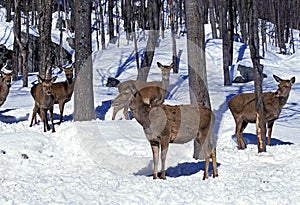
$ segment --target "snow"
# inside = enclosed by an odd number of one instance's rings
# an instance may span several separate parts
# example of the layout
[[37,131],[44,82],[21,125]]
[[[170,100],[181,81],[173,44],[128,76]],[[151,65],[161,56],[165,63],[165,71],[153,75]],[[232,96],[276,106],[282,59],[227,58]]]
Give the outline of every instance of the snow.
[[[35,72],[29,76],[29,88],[23,88],[21,80],[12,83],[10,93],[5,103],[0,108],[0,204],[298,204],[300,196],[300,166],[297,161],[300,157],[300,131],[297,126],[300,116],[300,90],[298,80],[300,76],[300,60],[299,39],[295,39],[297,51],[294,55],[287,56],[279,55],[271,45],[265,57],[261,62],[268,77],[264,79],[264,91],[276,91],[277,85],[272,77],[273,73],[285,79],[295,76],[296,80],[287,102],[273,128],[272,146],[267,146],[267,152],[258,154],[257,149],[255,125],[251,124],[245,129],[244,138],[248,146],[246,150],[238,150],[234,134],[235,124],[226,102],[235,94],[243,92],[253,92],[253,82],[242,84],[234,84],[229,87],[223,87],[222,62],[222,40],[211,40],[208,28],[206,49],[208,82],[212,108],[216,115],[215,134],[217,145],[217,161],[219,177],[212,178],[212,170],[210,166],[210,177],[206,180],[202,180],[205,162],[192,159],[193,143],[170,146],[166,162],[167,170],[167,180],[152,180],[152,152],[141,127],[134,119],[127,121],[122,119],[122,112],[118,112],[118,120],[111,121],[112,110],[109,103],[118,93],[117,89],[105,87],[107,77],[116,77],[121,81],[134,79],[137,74],[132,42],[127,45],[124,35],[121,36],[119,48],[112,44],[105,50],[97,51],[94,43],[93,66],[96,120],[85,122],[73,122],[73,100],[66,104],[64,115],[65,122],[59,125],[59,110],[56,104],[54,109],[55,115],[56,133],[43,132],[42,123],[29,128],[33,103],[30,93],[30,88],[37,80]],[[179,74],[170,74],[170,94],[165,104],[189,104],[186,42],[186,38],[182,37],[177,40],[177,47],[181,52]],[[156,49],[153,66],[150,71],[149,80],[161,80],[160,70],[156,65],[157,61],[168,65],[171,61],[171,43],[170,34],[167,30],[166,38],[160,41],[160,46]],[[251,65],[249,50],[240,43],[234,43],[234,62]],[[5,23],[1,14],[0,43],[12,45],[11,24]],[[139,41],[138,45],[141,52],[145,49],[146,41]],[[59,75],[58,81],[64,80],[64,76],[55,69],[53,75]],[[59,35],[58,31],[53,31],[54,39]],[[232,76],[236,75],[236,71],[232,70]]]

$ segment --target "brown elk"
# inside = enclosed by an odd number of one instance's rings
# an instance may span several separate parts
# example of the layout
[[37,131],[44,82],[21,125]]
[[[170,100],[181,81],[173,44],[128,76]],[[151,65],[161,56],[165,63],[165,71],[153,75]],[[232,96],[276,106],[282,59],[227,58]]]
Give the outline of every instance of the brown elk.
[[[157,179],[158,175],[158,168],[159,148],[161,148],[161,179],[166,179],[165,168],[165,164],[169,143],[176,143],[181,144],[186,143],[196,138],[200,144],[201,153],[198,158],[205,158],[206,161],[203,180],[208,178],[208,171],[210,158],[212,158],[213,173],[213,177],[218,177],[216,159],[216,149],[214,145],[214,113],[209,109],[201,105],[182,105],[174,106],[166,105],[152,106],[144,102],[141,93],[144,89],[148,90],[152,87],[147,87],[137,92],[135,85],[131,85],[132,95],[129,105],[134,117],[142,126],[147,139],[150,143],[152,149],[154,165],[153,179]],[[157,93],[163,93],[159,87],[155,87]]]
[[[112,100],[111,106],[114,107],[113,112],[112,120],[114,120],[116,115],[118,111],[124,108],[123,113],[125,117],[126,121],[127,120],[129,119],[128,114],[128,110],[129,102],[131,94],[130,86],[133,84],[140,90],[145,87],[158,87],[163,88],[163,92],[164,94],[160,104],[162,104],[166,96],[169,89],[169,84],[170,72],[173,67],[174,67],[174,63],[173,63],[169,65],[162,65],[161,63],[157,62],[158,67],[161,69],[162,75],[162,81],[145,82],[141,81],[130,80],[123,82],[118,85],[119,95],[115,98],[118,100]],[[143,99],[146,100],[153,100],[154,97],[145,93],[143,93]],[[123,103],[121,103],[120,99],[123,99]],[[146,93],[148,94],[153,94],[151,93]],[[115,102],[118,101],[118,103]]]
[[73,66],[72,66],[68,68],[63,68],[64,73],[65,71],[66,81],[62,82],[58,82],[53,84],[52,86],[53,94],[55,98],[55,104],[59,104],[60,116],[60,124],[63,120],[63,114],[65,103],[69,102],[71,99],[74,89],[75,82],[75,78],[73,78]]
[[42,121],[43,121],[44,131],[45,132],[50,129],[47,118],[47,112],[49,109],[50,113],[50,118],[52,125],[52,132],[55,132],[54,124],[53,119],[53,108],[55,100],[52,87],[54,81],[56,80],[57,76],[53,77],[50,79],[44,79],[38,75],[38,79],[42,82],[35,85],[31,88],[31,94],[34,99],[35,102],[32,114],[32,117],[30,127],[32,126],[33,122],[37,123],[36,114],[37,113],[39,114]]
[[[228,101],[228,106],[234,118],[236,125],[236,135],[238,143],[238,149],[245,149],[246,145],[242,136],[242,134],[248,123],[256,123],[255,93],[243,93],[235,96]],[[264,119],[267,124],[268,130],[267,129],[268,135],[268,145],[271,145],[271,139],[272,129],[274,122],[279,116],[283,106],[285,105],[288,99],[290,91],[292,86],[295,82],[295,77],[293,77],[289,80],[283,80],[277,76],[273,75],[274,79],[278,82],[278,89],[274,92],[267,92],[263,93],[264,115]]]
[[6,100],[7,96],[8,96],[11,85],[11,82],[12,72],[10,73],[5,73],[1,71],[0,72],[0,77],[1,75],[0,80],[0,106],[2,106]]

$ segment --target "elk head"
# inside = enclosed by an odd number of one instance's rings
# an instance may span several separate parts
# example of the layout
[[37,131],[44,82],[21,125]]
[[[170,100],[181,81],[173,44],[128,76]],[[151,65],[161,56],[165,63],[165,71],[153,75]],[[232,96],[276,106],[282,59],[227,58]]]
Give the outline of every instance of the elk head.
[[11,86],[11,82],[12,72],[8,73],[3,73],[5,72],[1,71],[1,82],[2,82],[8,86],[9,88]]
[[276,90],[275,95],[278,97],[282,97],[287,99],[288,97],[292,86],[295,82],[295,77],[293,77],[289,80],[284,80],[279,77],[275,75],[273,75],[274,79],[279,83],[278,85],[278,89]]
[[38,75],[38,77],[41,83],[42,83],[43,91],[46,95],[52,95],[53,91],[52,90],[52,85],[55,81],[57,78],[57,76],[53,77],[50,79],[45,79]]

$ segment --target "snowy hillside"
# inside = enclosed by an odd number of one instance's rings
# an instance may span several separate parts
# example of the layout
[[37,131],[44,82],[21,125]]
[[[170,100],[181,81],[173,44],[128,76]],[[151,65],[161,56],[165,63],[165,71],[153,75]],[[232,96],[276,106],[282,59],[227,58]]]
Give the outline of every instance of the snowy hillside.
[[[238,150],[234,134],[235,126],[233,118],[227,106],[227,101],[237,93],[253,91],[253,82],[242,84],[234,84],[230,87],[223,88],[222,61],[222,40],[211,40],[209,30],[207,26],[207,68],[210,96],[213,110],[216,116],[215,133],[217,144],[217,160],[219,177],[214,179],[210,176],[208,180],[202,181],[205,162],[192,159],[193,142],[182,145],[171,145],[167,158],[167,180],[152,180],[152,153],[141,127],[134,119],[129,121],[123,120],[121,111],[116,121],[111,120],[112,110],[109,103],[118,93],[117,89],[105,87],[107,77],[116,77],[121,81],[132,79],[137,75],[132,43],[129,46],[122,35],[119,47],[111,44],[107,50],[93,52],[94,86],[96,120],[89,122],[73,122],[73,100],[66,105],[64,122],[59,125],[59,110],[55,104],[56,133],[43,132],[42,123],[29,128],[33,103],[30,93],[30,88],[37,81],[36,74],[31,74],[29,78],[30,84],[29,88],[23,88],[21,81],[13,82],[9,95],[4,105],[0,106],[0,204],[146,204],[298,204],[300,197],[300,166],[297,162],[300,157],[300,130],[298,126],[300,115],[300,89],[298,81],[300,80],[300,60],[299,38],[295,42],[297,47],[296,54],[289,56],[276,55],[275,49],[270,48],[262,62],[265,66],[264,72],[268,76],[264,81],[264,90],[269,91],[277,90],[277,86],[272,73],[288,80],[295,75],[296,81],[293,87],[288,102],[283,109],[279,119],[275,123],[273,130],[272,146],[267,146],[267,153],[258,154],[254,124],[249,125],[244,132],[244,137],[249,147],[245,150]],[[180,51],[179,75],[171,73],[170,82],[170,94],[165,104],[189,104],[187,69],[186,37],[181,37],[177,42],[177,47]],[[157,49],[148,80],[160,80],[161,75],[156,63],[171,64],[171,43],[170,34],[166,33],[166,39],[160,41],[160,45]],[[243,45],[235,42],[234,49],[235,57],[234,61],[248,66],[251,62],[248,48],[242,52]],[[146,42],[140,40],[138,44],[140,51],[144,50]],[[58,82],[65,79],[56,69],[53,73],[59,75]],[[232,71],[234,76],[237,71]]]

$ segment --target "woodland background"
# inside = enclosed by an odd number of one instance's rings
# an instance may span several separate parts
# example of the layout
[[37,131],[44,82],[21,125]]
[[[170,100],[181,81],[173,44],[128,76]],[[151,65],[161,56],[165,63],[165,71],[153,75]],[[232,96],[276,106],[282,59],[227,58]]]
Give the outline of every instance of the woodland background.
[[[188,46],[189,72],[189,84],[191,92],[196,94],[195,98],[191,98],[191,103],[199,103],[210,107],[210,102],[207,84],[205,54],[205,38],[204,25],[210,22],[213,40],[220,37],[223,41],[223,73],[225,86],[230,86],[232,82],[229,71],[233,63],[233,41],[239,41],[250,47],[253,66],[255,91],[259,102],[261,97],[262,89],[263,69],[260,65],[260,59],[264,57],[267,49],[267,35],[271,44],[278,47],[278,53],[284,54],[291,54],[295,52],[293,30],[299,30],[300,1],[268,0],[264,1],[252,0],[189,0],[185,1],[179,0],[112,0],[98,1],[86,0],[82,1],[76,0],[63,0],[59,1],[49,0],[4,0],[0,2],[7,10],[6,21],[14,24],[14,42],[12,51],[8,51],[2,46],[5,54],[1,64],[7,63],[14,73],[13,79],[16,80],[21,76],[23,80],[23,86],[28,87],[28,73],[38,71],[40,76],[51,77],[53,67],[75,63],[76,76],[81,83],[75,89],[75,107],[74,112],[75,120],[87,120],[94,119],[93,93],[92,84],[92,48],[91,37],[92,33],[97,32],[97,49],[104,49],[111,44],[119,44],[119,38],[122,32],[126,32],[126,40],[134,42],[138,72],[137,79],[146,82],[155,52],[158,47],[159,39],[163,39],[167,28],[172,30],[172,46],[173,60],[175,64],[174,73],[178,73],[178,49],[176,45],[176,38],[180,35],[187,35]],[[51,38],[52,14],[58,11],[59,19],[56,26],[61,32],[59,45],[53,44]],[[137,33],[143,35],[147,44],[145,52],[141,55],[138,51]],[[67,34],[69,45],[75,49],[71,53],[65,50],[62,45],[64,34]],[[263,113],[263,107],[262,103],[257,106],[257,113]],[[109,36],[107,43],[105,35]],[[32,30],[36,34],[32,36]],[[267,28],[272,24],[272,28]],[[264,129],[262,124],[260,129]]]

